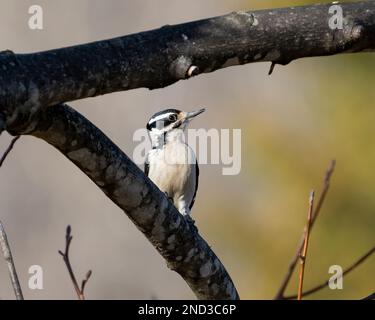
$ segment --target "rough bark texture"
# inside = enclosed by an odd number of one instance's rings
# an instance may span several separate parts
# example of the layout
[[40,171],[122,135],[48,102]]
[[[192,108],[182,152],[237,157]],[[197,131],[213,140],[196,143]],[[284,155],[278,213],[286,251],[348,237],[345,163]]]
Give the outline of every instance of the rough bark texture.
[[30,134],[46,141],[58,149],[73,162],[114,202],[123,210],[166,260],[169,268],[177,272],[183,277],[197,297],[201,299],[238,299],[239,297],[234,285],[223,265],[198,232],[192,221],[183,217],[166,197],[120,149],[96,127],[84,117],[66,105],[57,105],[41,114],[35,128]]
[[[284,65],[297,58],[329,55],[346,52],[356,52],[375,49],[375,1],[370,1],[340,4],[345,18],[343,29],[332,30],[328,23],[330,17],[329,8],[332,4],[316,5],[246,12],[236,12],[223,16],[172,26],[165,26],[159,29],[98,42],[31,54],[15,54],[10,51],[0,53],[0,110],[5,113],[8,126],[24,132],[32,129],[33,122],[24,119],[32,119],[33,114],[40,108],[60,103],[113,92],[143,87],[152,89],[164,87],[189,76],[212,71],[229,66],[262,61],[270,61]],[[19,112],[13,113],[16,105]]]

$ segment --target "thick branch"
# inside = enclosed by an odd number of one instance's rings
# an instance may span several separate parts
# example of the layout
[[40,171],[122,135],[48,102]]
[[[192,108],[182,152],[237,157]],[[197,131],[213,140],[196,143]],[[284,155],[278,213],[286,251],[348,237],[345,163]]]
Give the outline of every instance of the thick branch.
[[361,300],[375,300],[375,292],[366,297]]
[[[329,12],[330,4],[315,5],[248,12],[236,12],[223,16],[172,26],[165,26],[159,29],[98,42],[31,54],[15,54],[10,51],[5,51],[0,54],[0,110],[6,117],[9,131],[27,132],[33,129],[34,114],[42,107],[103,94],[143,87],[152,89],[164,87],[182,79],[234,65],[264,61],[286,64],[293,60],[304,57],[323,56],[347,52],[375,51],[375,1],[363,1],[358,2],[340,4],[344,15],[343,29],[333,29],[329,27],[329,20],[332,16]],[[18,112],[13,112],[16,105]]]
[[123,152],[102,133],[99,129],[77,112],[65,105],[58,105],[41,114],[39,121],[35,129],[31,134],[44,140],[58,149],[73,162],[115,203],[124,211],[166,260],[169,268],[179,273],[185,280],[199,299],[235,299],[239,298],[238,294],[232,281],[221,262],[200,235],[191,221],[183,217],[166,197]]
[[5,120],[3,115],[0,114],[0,136],[4,130],[5,130],[6,126]]

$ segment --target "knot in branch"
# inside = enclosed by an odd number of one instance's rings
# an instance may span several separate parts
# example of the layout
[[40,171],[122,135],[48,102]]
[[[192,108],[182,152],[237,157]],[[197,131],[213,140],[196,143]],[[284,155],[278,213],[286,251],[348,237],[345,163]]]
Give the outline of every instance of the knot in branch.
[[170,67],[170,72],[175,79],[177,80],[182,79],[186,79],[199,74],[199,70],[198,66],[194,65],[193,64],[191,59],[192,58],[181,55],[173,61]]
[[365,33],[365,29],[363,25],[360,21],[347,20],[345,24],[344,25],[343,34],[344,40],[344,44],[347,51],[355,51],[356,47],[361,44],[361,40],[363,39]]

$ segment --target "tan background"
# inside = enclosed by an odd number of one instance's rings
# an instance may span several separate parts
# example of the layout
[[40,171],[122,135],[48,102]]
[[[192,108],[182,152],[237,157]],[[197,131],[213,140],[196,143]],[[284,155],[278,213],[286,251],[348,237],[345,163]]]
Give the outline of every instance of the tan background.
[[[209,110],[192,124],[196,128],[242,128],[242,170],[239,176],[221,176],[221,166],[205,165],[201,167],[200,187],[193,213],[202,234],[222,260],[237,286],[242,298],[272,298],[298,242],[305,221],[309,191],[313,188],[319,190],[324,172],[333,156],[338,162],[331,192],[312,236],[305,283],[306,288],[328,277],[328,267],[334,263],[346,267],[374,244],[375,131],[374,84],[375,58],[372,53],[298,60],[286,67],[277,66],[273,76],[267,76],[269,65],[264,63],[230,68],[182,82],[161,90],[150,91],[141,89],[78,101],[71,104],[97,125],[130,156],[136,144],[132,140],[133,132],[144,125],[153,113],[171,105],[190,110],[204,105]],[[89,268],[94,271],[87,288],[87,299],[194,298],[189,288],[178,275],[168,270],[163,260],[124,214],[85,176],[56,150],[42,141],[29,137],[22,137],[0,172],[0,217],[6,227],[26,299],[75,299],[75,294],[58,250],[63,248],[66,224],[72,224],[74,237],[70,256],[79,279]],[[11,49],[17,52],[32,52],[108,38],[239,10],[303,4],[309,1],[139,0],[78,0],[50,1],[2,0],[0,6],[0,49]],[[375,289],[374,269],[375,262],[374,257],[345,279],[343,291],[324,290],[313,298],[360,298]],[[43,5],[44,13],[44,31],[33,31],[28,28],[28,9],[31,4]],[[27,286],[29,265],[40,264],[44,271],[44,289],[31,291]],[[0,259],[0,299],[14,299],[4,262]],[[0,139],[0,150],[4,150],[11,137],[4,133]],[[295,291],[296,282],[292,282],[290,292]]]

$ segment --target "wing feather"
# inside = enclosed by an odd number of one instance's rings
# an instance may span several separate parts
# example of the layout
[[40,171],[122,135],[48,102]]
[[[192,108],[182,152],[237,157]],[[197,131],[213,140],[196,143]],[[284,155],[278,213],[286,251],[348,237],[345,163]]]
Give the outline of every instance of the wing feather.
[[144,168],[144,172],[147,177],[149,173],[149,165],[148,156],[147,156],[145,161]]
[[191,210],[195,202],[195,200],[197,192],[199,179],[199,170],[198,161],[196,161],[195,169],[196,173],[195,172],[196,176],[196,182],[194,194],[191,202],[189,206],[190,211]]

